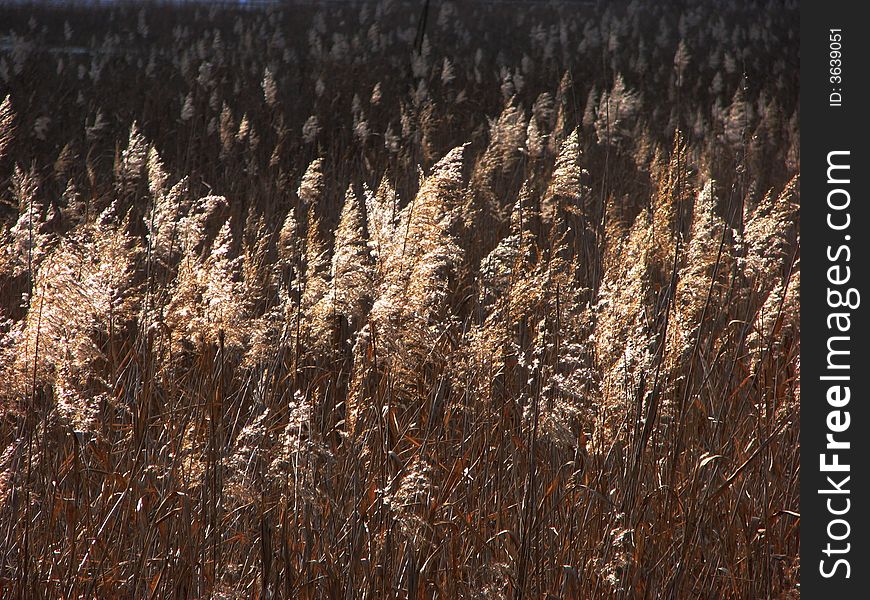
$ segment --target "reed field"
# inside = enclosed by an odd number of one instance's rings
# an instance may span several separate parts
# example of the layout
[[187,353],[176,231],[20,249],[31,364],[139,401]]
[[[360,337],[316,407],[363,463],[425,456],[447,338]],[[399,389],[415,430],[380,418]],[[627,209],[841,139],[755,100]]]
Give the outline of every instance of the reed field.
[[378,1],[259,3],[0,3],[0,598],[351,599],[799,599],[800,302],[798,9],[795,1],[592,2]]

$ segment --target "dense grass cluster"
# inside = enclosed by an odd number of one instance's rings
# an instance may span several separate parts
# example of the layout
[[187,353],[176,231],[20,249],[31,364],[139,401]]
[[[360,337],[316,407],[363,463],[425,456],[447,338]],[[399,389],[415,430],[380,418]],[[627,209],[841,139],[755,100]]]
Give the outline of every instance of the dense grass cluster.
[[250,9],[196,6],[0,7],[0,236],[0,596],[16,598],[799,598],[799,161],[796,3],[560,3],[517,5],[437,1],[423,20],[419,4],[383,0]]

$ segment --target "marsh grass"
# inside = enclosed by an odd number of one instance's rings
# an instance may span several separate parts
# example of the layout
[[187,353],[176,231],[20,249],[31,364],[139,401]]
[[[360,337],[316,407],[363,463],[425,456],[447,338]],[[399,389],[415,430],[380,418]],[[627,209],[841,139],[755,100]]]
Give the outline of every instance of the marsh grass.
[[[707,7],[546,5],[508,14],[488,4],[439,3],[422,38],[416,38],[417,14],[398,2],[277,9],[107,7],[0,10],[13,35],[0,51],[0,557],[0,596],[14,598],[799,598],[799,162],[796,58],[796,8],[791,2]],[[504,47],[496,30],[518,31],[515,43]]]

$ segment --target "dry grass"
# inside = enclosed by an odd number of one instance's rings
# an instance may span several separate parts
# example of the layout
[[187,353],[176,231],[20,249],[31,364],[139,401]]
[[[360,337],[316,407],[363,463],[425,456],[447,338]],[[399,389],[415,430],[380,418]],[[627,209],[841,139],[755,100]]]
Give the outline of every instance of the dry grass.
[[[424,37],[416,38],[418,13],[399,2],[273,10],[114,7],[90,10],[0,8],[0,18],[13,32],[0,50],[0,370],[0,596],[18,598],[799,598],[799,185],[795,5],[740,3],[709,7],[549,5],[509,13],[487,4],[434,3]],[[517,32],[507,47],[502,31]]]

